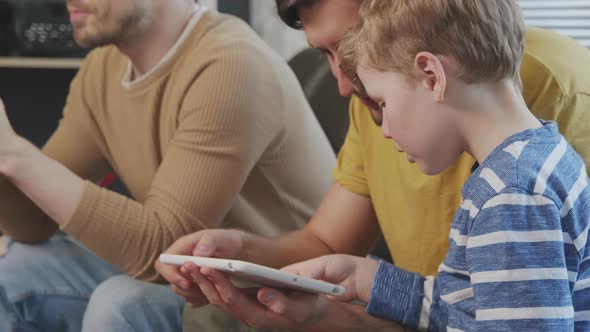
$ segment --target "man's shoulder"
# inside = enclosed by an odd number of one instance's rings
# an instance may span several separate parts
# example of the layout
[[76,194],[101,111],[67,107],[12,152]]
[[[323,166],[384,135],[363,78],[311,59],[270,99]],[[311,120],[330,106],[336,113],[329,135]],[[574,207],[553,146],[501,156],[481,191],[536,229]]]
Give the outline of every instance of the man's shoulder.
[[233,16],[212,11],[208,11],[203,14],[201,28],[204,30],[202,35],[203,39],[215,39],[221,44],[231,44],[239,40],[243,40],[246,42],[251,42],[254,40],[258,41],[256,32],[246,23],[240,19]]
[[274,93],[278,96],[277,89],[295,89],[299,82],[289,68],[286,61],[271,48],[245,23],[237,18],[211,11],[207,11],[202,17],[183,45],[180,54],[175,60],[172,69],[175,75],[181,75],[188,83],[208,72],[220,77],[222,76],[242,82],[247,82],[251,86],[271,85],[269,93]]
[[190,47],[185,58],[189,61],[205,57],[223,58],[234,57],[246,60],[275,57],[275,53],[272,50],[256,33],[251,27],[241,20],[232,16],[211,11],[207,11],[202,17],[200,21],[192,32],[187,41]]
[[581,92],[586,93],[590,93],[590,66],[586,65],[590,62],[590,51],[574,40],[549,30],[529,27],[526,32],[526,41],[521,70],[522,79],[525,87],[525,96],[527,93],[527,87],[531,86],[534,82],[540,82],[544,85],[552,83],[560,89],[559,93],[566,96]]

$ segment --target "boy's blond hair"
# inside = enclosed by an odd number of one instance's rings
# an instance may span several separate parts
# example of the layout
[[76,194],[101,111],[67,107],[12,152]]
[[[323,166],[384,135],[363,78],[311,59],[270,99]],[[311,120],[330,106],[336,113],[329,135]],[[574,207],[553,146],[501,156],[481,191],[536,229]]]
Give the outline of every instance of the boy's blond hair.
[[467,83],[498,81],[505,79],[513,79],[519,84],[519,70],[524,48],[524,36],[525,30],[521,12],[515,0],[365,0],[360,10],[361,21],[360,25],[348,32],[342,40],[339,49],[342,69],[351,77],[359,92],[364,93],[356,73],[358,63],[382,71],[397,71],[412,77],[415,57],[419,52],[427,51],[433,54],[451,56],[461,65],[460,79]]

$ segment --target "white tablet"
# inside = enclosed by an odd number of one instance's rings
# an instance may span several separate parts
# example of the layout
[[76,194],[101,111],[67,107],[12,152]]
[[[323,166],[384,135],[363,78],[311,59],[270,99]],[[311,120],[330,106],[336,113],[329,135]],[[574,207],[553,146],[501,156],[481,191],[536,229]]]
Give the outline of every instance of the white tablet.
[[169,264],[180,265],[189,261],[200,267],[209,267],[226,273],[231,276],[253,282],[260,285],[279,288],[283,288],[312,293],[316,293],[334,295],[344,295],[345,289],[341,286],[310,278],[289,273],[275,269],[243,261],[180,255],[160,254],[160,262]]

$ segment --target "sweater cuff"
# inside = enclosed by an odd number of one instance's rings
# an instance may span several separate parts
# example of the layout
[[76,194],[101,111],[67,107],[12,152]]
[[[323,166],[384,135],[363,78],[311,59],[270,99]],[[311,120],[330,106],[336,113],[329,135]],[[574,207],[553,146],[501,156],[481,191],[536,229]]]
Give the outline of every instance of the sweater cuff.
[[398,268],[391,264],[381,261],[373,283],[370,300],[367,307],[367,313],[371,315],[398,322],[405,326],[410,327],[417,328],[419,321],[422,306],[424,278],[418,274],[409,272]]

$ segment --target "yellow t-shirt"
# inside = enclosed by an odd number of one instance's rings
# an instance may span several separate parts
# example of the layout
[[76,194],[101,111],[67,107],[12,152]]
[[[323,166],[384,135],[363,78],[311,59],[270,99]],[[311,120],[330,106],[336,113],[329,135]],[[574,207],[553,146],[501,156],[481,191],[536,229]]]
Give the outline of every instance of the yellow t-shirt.
[[[337,167],[334,173],[335,181],[352,192],[370,196],[387,243],[395,263],[402,268],[428,275],[436,274],[438,266],[443,260],[448,247],[448,234],[453,216],[460,203],[462,185],[469,178],[474,159],[465,154],[449,168],[439,175],[429,176],[422,174],[417,166],[408,162],[406,154],[397,152],[392,141],[383,138],[380,128],[373,122],[367,109],[354,97],[350,106],[350,129],[340,153]],[[531,111],[541,119],[556,120],[562,133],[590,166],[590,52],[574,41],[549,31],[531,28],[526,32],[526,44],[521,73],[524,86],[524,97]]]

